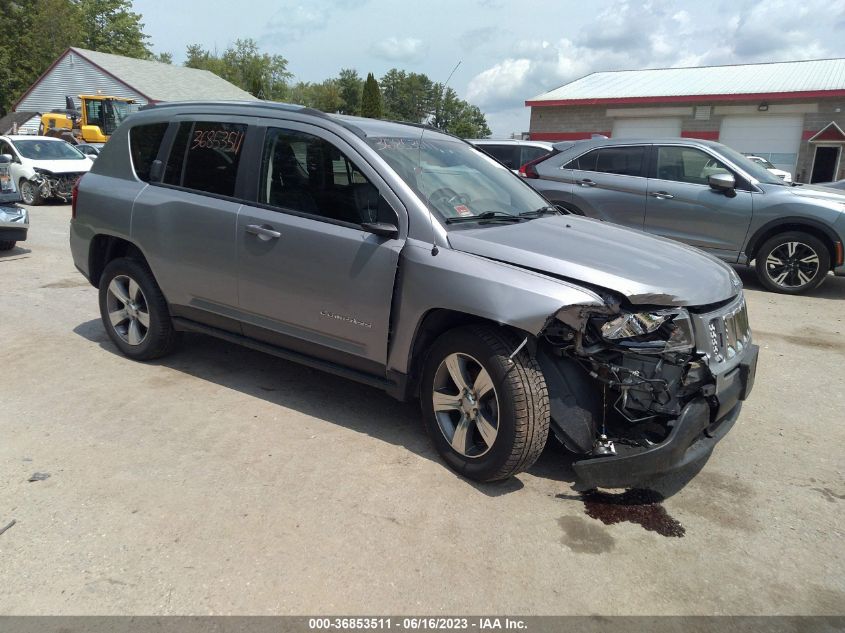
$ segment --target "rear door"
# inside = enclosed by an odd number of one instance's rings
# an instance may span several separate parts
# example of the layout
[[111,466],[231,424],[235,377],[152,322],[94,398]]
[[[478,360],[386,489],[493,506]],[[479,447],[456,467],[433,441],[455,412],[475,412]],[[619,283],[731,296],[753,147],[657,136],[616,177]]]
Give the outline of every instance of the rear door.
[[618,146],[614,145],[595,149],[584,154],[564,165],[560,171],[560,179],[572,185],[571,201],[582,214],[642,230],[645,216],[647,184],[646,173],[647,145]]
[[[157,181],[147,173],[150,184],[137,197],[133,208],[132,237],[142,249],[171,307],[172,314],[237,332],[237,266],[235,237],[238,211],[241,205],[237,179],[247,130],[254,117],[195,116],[178,118],[168,129],[159,156],[164,165],[163,176]],[[143,151],[143,135],[133,135],[134,129],[130,131],[130,141],[134,163],[138,162],[138,153]]]
[[[398,199],[360,155],[346,141],[323,129],[303,123],[266,120],[251,186],[252,202],[241,209],[237,220],[238,292],[244,335],[382,377],[386,361],[390,312],[399,254],[407,234],[407,219]],[[400,238],[379,237],[362,229],[361,222],[390,222],[399,226]]]
[[[648,181],[648,192],[645,231],[700,247],[728,261],[736,261],[750,224],[752,213],[752,195],[749,185],[715,156],[699,148],[679,145],[654,146],[652,177]],[[721,172],[731,173],[738,180],[734,196],[709,187],[707,176]]]

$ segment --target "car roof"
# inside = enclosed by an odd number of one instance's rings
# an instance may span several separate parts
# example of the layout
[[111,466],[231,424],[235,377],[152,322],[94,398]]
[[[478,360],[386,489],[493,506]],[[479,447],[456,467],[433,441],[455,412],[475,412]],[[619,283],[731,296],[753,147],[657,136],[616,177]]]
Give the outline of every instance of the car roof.
[[8,140],[14,141],[25,140],[33,140],[50,141],[67,142],[62,139],[53,137],[34,135],[5,135],[0,138],[4,138]]
[[255,115],[257,109],[268,115],[275,113],[291,113],[324,121],[332,121],[361,137],[419,138],[423,133],[436,134],[457,139],[454,135],[429,125],[400,122],[337,114],[329,114],[316,109],[294,104],[257,100],[255,101],[197,101],[173,102],[145,105],[138,110],[139,115],[147,112],[162,113],[172,109],[174,114],[197,114],[210,111],[229,110],[231,115]]
[[554,145],[550,142],[534,140],[512,139],[492,139],[488,138],[486,139],[464,139],[473,144],[489,144],[512,145],[523,145],[545,147],[551,149]]
[[578,149],[618,145],[630,145],[645,144],[649,145],[662,144],[676,144],[681,143],[691,145],[697,145],[717,148],[723,146],[719,143],[703,139],[682,137],[660,137],[658,138],[615,138],[587,139],[572,141],[564,141],[554,144],[554,147],[560,151],[565,151],[574,148]]

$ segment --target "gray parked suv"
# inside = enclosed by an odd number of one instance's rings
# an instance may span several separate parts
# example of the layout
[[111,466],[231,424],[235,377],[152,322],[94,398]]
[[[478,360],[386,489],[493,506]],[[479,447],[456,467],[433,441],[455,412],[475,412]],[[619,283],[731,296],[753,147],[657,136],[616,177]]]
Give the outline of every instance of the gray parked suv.
[[844,275],[843,246],[845,239],[845,196],[825,188],[802,185],[791,186],[739,153],[716,142],[677,138],[660,140],[603,139],[556,144],[556,153],[524,168],[530,183],[551,201],[575,213],[606,220],[694,245],[730,263],[749,264],[754,261],[760,282],[771,291],[795,294],[810,290],[822,283],[831,268]]
[[503,479],[529,467],[543,449],[550,429],[569,448],[582,456],[574,465],[582,486],[626,486],[705,458],[734,423],[754,381],[758,348],[752,343],[741,284],[732,268],[696,249],[589,219],[563,215],[503,165],[463,141],[430,128],[332,115],[280,103],[163,104],[134,114],[115,133],[74,193],[70,240],[75,265],[98,289],[103,324],[114,344],[128,357],[144,361],[170,352],[179,330],[205,333],[381,388],[401,399],[419,398],[429,435],[443,459],[463,476],[482,481]]

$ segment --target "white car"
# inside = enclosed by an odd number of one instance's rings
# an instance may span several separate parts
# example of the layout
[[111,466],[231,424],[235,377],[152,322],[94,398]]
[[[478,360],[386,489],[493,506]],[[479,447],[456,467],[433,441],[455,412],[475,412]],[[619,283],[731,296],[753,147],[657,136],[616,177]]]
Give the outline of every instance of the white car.
[[544,157],[555,151],[552,143],[537,141],[508,139],[504,140],[486,139],[465,139],[470,143],[504,164],[515,173],[520,174],[520,167],[530,162]]
[[788,183],[792,183],[792,175],[790,172],[776,168],[770,161],[762,157],[746,154],[747,158],[763,166],[771,173]]
[[24,204],[37,205],[50,198],[70,199],[73,185],[80,176],[88,172],[93,164],[92,160],[64,140],[42,136],[26,135],[0,136],[0,154],[7,154],[11,156],[10,171]]

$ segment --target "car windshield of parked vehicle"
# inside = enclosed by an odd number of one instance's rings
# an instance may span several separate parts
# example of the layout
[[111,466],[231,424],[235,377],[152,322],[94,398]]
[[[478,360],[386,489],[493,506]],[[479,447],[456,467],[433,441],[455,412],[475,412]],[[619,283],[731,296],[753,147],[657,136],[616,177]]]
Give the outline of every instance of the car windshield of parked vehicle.
[[749,157],[752,161],[762,165],[767,169],[776,169],[774,165],[766,159],[759,157]]
[[773,174],[760,164],[750,159],[746,156],[726,146],[720,146],[719,151],[725,157],[758,181],[765,184],[772,184],[784,186],[789,186],[786,182]]
[[516,220],[528,214],[540,214],[549,208],[548,202],[503,165],[467,143],[443,138],[425,138],[376,137],[367,139],[369,143],[424,202],[450,224],[463,219],[469,221],[501,218]]
[[77,160],[85,158],[83,154],[71,145],[63,141],[48,141],[36,139],[14,140],[13,144],[22,157],[32,160]]

